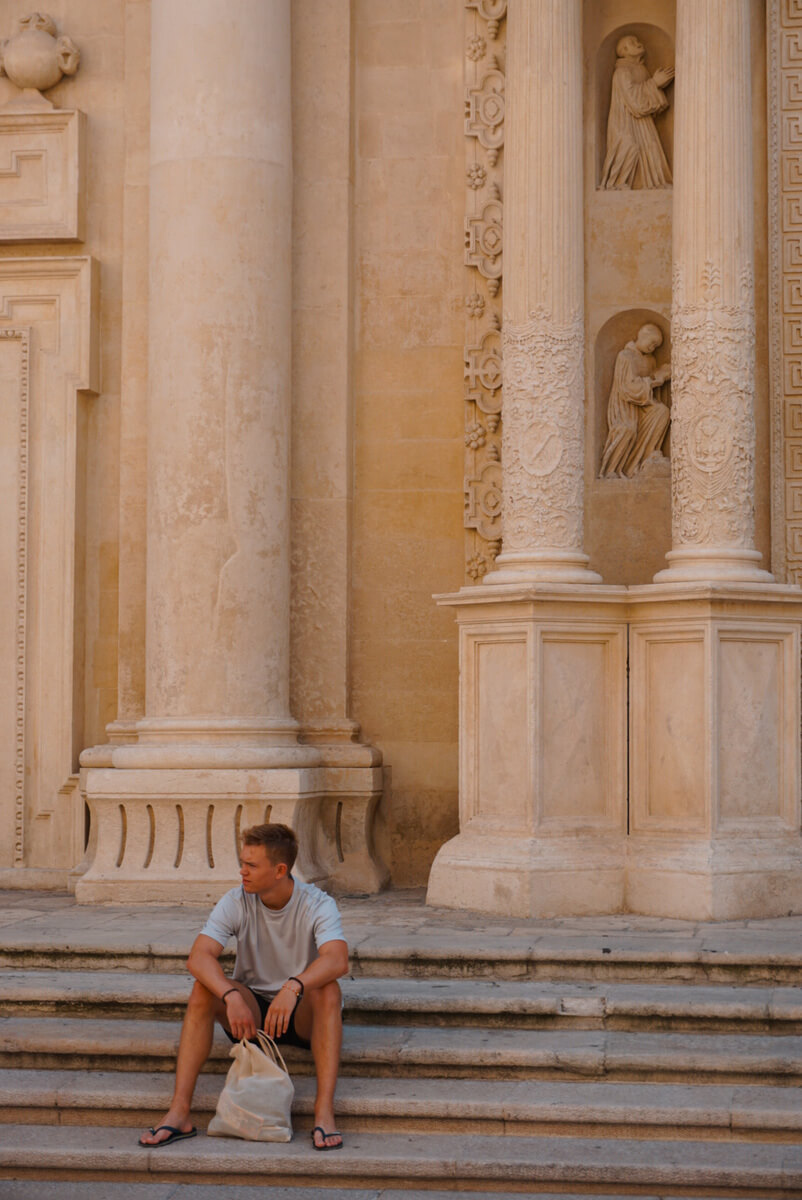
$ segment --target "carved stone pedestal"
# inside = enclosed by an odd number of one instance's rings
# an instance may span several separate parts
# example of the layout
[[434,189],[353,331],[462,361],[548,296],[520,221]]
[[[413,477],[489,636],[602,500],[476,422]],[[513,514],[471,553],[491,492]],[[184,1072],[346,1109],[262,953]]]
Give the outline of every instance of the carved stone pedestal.
[[626,907],[631,911],[699,920],[771,917],[802,911],[802,843],[800,836],[800,634],[802,630],[802,595],[798,589],[773,585],[701,584],[697,585],[658,585],[630,589],[630,837],[628,841]]
[[[92,843],[88,849],[89,867],[75,885],[76,899],[81,903],[112,901],[125,902],[213,903],[225,890],[239,883],[239,833],[250,825],[268,821],[287,823],[298,833],[300,848],[296,876],[336,892],[378,892],[387,882],[387,871],[375,856],[372,843],[373,819],[383,783],[377,753],[368,747],[354,747],[363,761],[341,761],[343,756],[300,745],[271,748],[235,746],[223,751],[216,764],[208,746],[158,747],[132,746],[101,746],[82,754],[81,788],[92,815]],[[137,757],[147,762],[143,749],[153,754],[148,767],[137,767]],[[209,764],[199,765],[204,752]],[[159,749],[165,765],[158,766]]]
[[438,600],[457,609],[460,631],[460,833],[440,850],[432,867],[427,899],[432,904],[519,916],[549,917],[625,911],[695,920],[764,918],[802,911],[802,840],[800,836],[800,644],[802,637],[802,592],[796,588],[757,584],[697,583],[620,588],[547,585],[476,587]]
[[427,903],[527,917],[614,912],[623,909],[626,824],[626,622],[621,602],[625,589],[600,586],[526,584],[471,588],[438,601],[456,607],[460,629],[460,834],[440,849],[430,873]]

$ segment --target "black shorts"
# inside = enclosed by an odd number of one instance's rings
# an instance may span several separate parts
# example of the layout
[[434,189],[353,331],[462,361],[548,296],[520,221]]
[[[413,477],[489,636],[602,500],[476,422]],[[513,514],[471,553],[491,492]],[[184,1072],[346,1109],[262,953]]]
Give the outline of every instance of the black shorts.
[[[273,1040],[279,1045],[292,1045],[307,1050],[311,1049],[311,1043],[305,1038],[298,1034],[295,1028],[295,1009],[290,1016],[287,1029],[283,1034],[276,1036]],[[257,1003],[260,1013],[260,1025],[263,1029],[268,1008],[271,1002],[267,997],[255,992],[244,984],[240,984],[241,987],[246,987]],[[224,1027],[224,1031],[232,1043],[240,1041],[231,1032]],[[258,1044],[258,1038],[251,1038],[250,1041]]]

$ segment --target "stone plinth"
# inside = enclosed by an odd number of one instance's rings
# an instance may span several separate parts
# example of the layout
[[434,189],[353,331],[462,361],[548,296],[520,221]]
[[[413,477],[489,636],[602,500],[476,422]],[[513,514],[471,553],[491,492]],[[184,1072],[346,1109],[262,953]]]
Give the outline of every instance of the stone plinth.
[[802,595],[798,589],[766,585],[657,585],[630,589],[630,836],[627,847],[626,904],[629,911],[703,920],[772,917],[802,911],[802,842],[800,838],[800,636],[802,632]]
[[473,587],[438,601],[456,607],[460,628],[460,834],[441,848],[432,867],[427,897],[428,903],[522,916],[551,916],[619,911],[623,908],[626,826],[626,615],[621,603],[625,588],[543,585]]

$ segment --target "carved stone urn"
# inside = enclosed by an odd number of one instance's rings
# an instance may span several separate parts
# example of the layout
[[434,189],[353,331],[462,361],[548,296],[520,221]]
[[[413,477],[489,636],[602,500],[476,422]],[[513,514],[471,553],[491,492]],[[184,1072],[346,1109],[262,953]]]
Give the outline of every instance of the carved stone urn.
[[10,38],[0,43],[0,74],[5,74],[22,91],[22,95],[11,102],[15,107],[21,103],[52,107],[51,102],[45,99],[41,93],[57,84],[63,76],[76,74],[80,60],[80,52],[70,38],[58,35],[54,20],[47,14],[35,12],[19,19],[17,32]]

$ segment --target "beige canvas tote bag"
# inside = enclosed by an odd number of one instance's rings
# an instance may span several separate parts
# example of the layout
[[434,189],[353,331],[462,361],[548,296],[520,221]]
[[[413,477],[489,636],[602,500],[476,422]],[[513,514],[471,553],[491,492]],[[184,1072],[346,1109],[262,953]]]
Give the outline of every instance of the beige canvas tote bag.
[[257,1031],[259,1045],[244,1039],[232,1047],[230,1055],[234,1060],[219,1098],[215,1115],[208,1126],[207,1133],[212,1136],[228,1136],[267,1142],[288,1142],[292,1139],[291,1108],[294,1095],[294,1087],[281,1054],[275,1042],[262,1031]]

